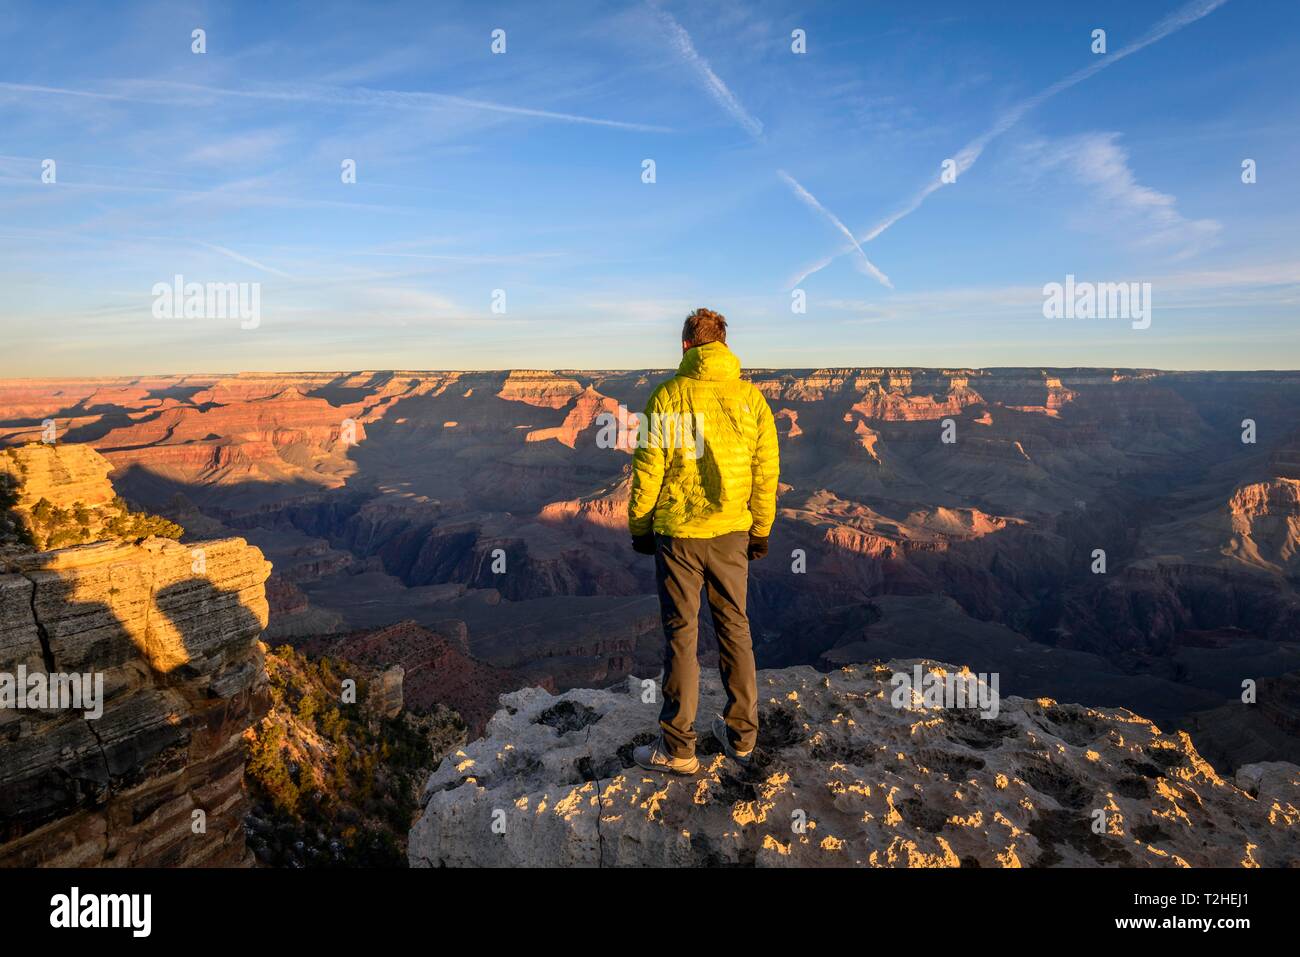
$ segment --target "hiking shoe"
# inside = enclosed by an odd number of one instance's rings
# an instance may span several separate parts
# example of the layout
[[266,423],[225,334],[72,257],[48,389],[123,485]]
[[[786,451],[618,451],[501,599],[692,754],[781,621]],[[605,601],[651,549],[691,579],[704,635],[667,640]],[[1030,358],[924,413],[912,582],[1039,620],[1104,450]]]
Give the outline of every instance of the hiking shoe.
[[740,764],[747,765],[753,756],[753,749],[743,752],[737,751],[730,741],[724,718],[720,715],[716,715],[711,726],[712,733],[724,750],[727,755]]
[[661,737],[655,744],[636,747],[633,752],[633,758],[637,765],[648,770],[681,775],[691,775],[696,773],[700,767],[698,758],[693,755],[688,758],[674,758],[667,749]]

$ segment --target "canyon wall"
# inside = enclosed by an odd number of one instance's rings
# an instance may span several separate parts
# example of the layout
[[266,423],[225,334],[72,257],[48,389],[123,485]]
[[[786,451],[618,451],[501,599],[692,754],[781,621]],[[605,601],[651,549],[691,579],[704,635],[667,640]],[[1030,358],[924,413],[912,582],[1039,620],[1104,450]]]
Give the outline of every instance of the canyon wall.
[[[0,866],[227,866],[251,863],[244,842],[243,733],[267,711],[266,675],[257,639],[268,622],[264,585],[271,567],[258,550],[237,537],[181,543],[149,536],[141,540],[105,541],[41,552],[9,547],[0,559],[0,681],[10,690],[43,686],[51,676],[85,676],[87,692],[103,681],[99,707],[50,707],[62,701],[9,698],[0,710]],[[113,498],[104,484],[66,488],[98,470],[101,480],[110,466],[89,447],[34,447],[23,451],[29,463],[23,499],[90,503]]]

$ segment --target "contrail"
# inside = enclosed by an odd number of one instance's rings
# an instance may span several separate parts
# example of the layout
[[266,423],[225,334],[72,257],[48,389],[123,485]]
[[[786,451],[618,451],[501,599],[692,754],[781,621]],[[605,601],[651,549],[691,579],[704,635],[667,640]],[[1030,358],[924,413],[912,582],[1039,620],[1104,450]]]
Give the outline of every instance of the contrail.
[[[359,105],[406,109],[461,108],[636,131],[665,133],[673,131],[666,127],[522,107],[440,93],[381,90],[359,87],[348,88],[317,85],[250,88],[243,89],[216,87],[172,81],[134,81],[134,85],[161,90],[169,88],[178,91],[210,95],[296,102],[308,102],[339,106]],[[157,104],[175,102],[153,92],[123,94],[4,82],[0,82],[0,89],[14,92],[92,98]]]
[[893,289],[892,282],[868,259],[850,230],[797,181],[784,170],[778,170],[778,174],[792,189],[799,198],[812,208],[827,217],[837,229],[847,237],[859,254],[863,270],[888,288]]
[[[1229,0],[1194,0],[1159,22],[1137,40],[1112,54],[1072,73],[1036,94],[1018,103],[1001,115],[992,127],[962,148],[954,158],[955,170],[958,176],[973,166],[989,143],[1017,124],[1024,116],[1047,100],[1087,79],[1111,65],[1155,43],[1182,28],[1208,15]],[[844,247],[807,268],[788,284],[791,289],[809,276],[824,268],[837,258],[864,243],[871,241],[921,206],[927,198],[945,183],[937,176],[916,194],[908,203],[857,239],[853,245]]]
[[88,98],[133,101],[134,98],[122,95],[47,86],[6,82],[0,82],[0,90],[7,90],[12,92],[75,96]]
[[503,104],[440,93],[381,90],[359,87],[337,87],[310,85],[293,87],[233,89],[169,81],[159,85],[210,94],[264,99],[313,102],[337,105],[357,105],[412,109],[425,109],[441,107],[456,107],[646,132],[672,132],[671,128]]
[[259,262],[225,247],[202,241],[195,241],[201,246],[224,255],[233,260],[265,272],[288,279],[295,279],[291,275],[282,271]]
[[697,52],[689,34],[672,15],[651,0],[650,5],[668,30],[678,53],[697,71],[710,94],[732,117],[742,127],[756,140],[762,140],[763,124],[745,109],[738,99],[712,69],[708,61]]
[[[748,111],[711,67],[707,60],[698,53],[689,34],[670,13],[658,6],[655,0],[650,0],[649,4],[667,28],[679,55],[696,70],[702,79],[707,90],[732,118],[756,141],[762,142],[763,124]],[[860,256],[860,269],[892,290],[892,283],[867,257],[843,222],[823,205],[785,170],[777,170],[778,174],[800,200],[827,219],[832,225],[849,239]]]

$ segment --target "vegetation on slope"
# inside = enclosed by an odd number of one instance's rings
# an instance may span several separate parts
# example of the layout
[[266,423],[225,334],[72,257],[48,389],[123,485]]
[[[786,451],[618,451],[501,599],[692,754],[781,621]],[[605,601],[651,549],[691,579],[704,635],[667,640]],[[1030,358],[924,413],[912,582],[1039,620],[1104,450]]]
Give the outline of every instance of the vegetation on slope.
[[6,471],[0,471],[0,543],[8,545],[16,544],[28,548],[34,547],[25,520],[14,510],[19,498],[18,484],[14,475]]
[[59,508],[43,497],[35,503],[28,516],[26,532],[31,543],[39,550],[49,550],[111,538],[121,541],[132,541],[152,536],[179,539],[184,531],[181,526],[157,515],[132,511],[124,499],[116,495],[111,504],[94,510],[77,501],[71,508]]
[[21,504],[23,488],[28,478],[28,468],[15,449],[6,449],[0,461],[0,545],[16,546],[24,550],[44,551],[105,540],[134,541],[153,536],[178,539],[185,533],[181,526],[157,515],[133,510],[121,496],[114,496],[109,503],[89,506],[80,501],[61,506],[42,496],[29,507]]
[[[312,661],[285,645],[265,654],[273,706],[267,716],[245,734],[247,757],[245,777],[255,804],[246,824],[249,845],[262,864],[287,867],[406,866],[406,836],[417,814],[420,788],[445,754],[465,741],[466,726],[455,712],[440,706],[427,716],[403,711],[394,718],[385,717],[369,702],[369,682],[353,666],[329,658]],[[344,695],[346,679],[355,680],[355,698]]]

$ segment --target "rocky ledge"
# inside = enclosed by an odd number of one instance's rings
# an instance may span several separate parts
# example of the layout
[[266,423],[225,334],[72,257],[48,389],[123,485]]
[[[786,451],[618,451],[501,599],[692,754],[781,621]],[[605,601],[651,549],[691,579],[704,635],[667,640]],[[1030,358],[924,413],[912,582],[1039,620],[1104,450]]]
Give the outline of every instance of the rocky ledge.
[[263,585],[271,569],[259,550],[235,538],[185,544],[152,538],[136,543],[110,541],[0,560],[0,688],[12,687],[16,674],[41,683],[48,676],[86,676],[84,686],[101,682],[100,714],[88,714],[84,708],[17,707],[0,695],[0,866],[179,866],[248,864],[242,824],[249,803],[242,789],[244,757],[241,735],[266,712],[270,702],[258,638],[268,619]]
[[850,666],[826,675],[806,667],[759,672],[762,731],[755,763],[745,770],[720,753],[707,725],[724,700],[716,675],[705,675],[698,728],[701,769],[694,777],[668,777],[643,771],[630,761],[633,746],[653,740],[658,707],[638,678],[612,690],[573,690],[557,697],[535,687],[505,695],[483,738],[446,758],[425,785],[422,815],[410,833],[409,858],[412,866],[1183,866],[1300,866],[1300,767],[1278,762],[1243,766],[1232,781],[1223,778],[1198,754],[1186,732],[1167,733],[1133,712],[1005,696],[995,717],[964,709],[893,707],[891,676],[919,665],[935,674],[957,673],[951,665],[910,660]]

